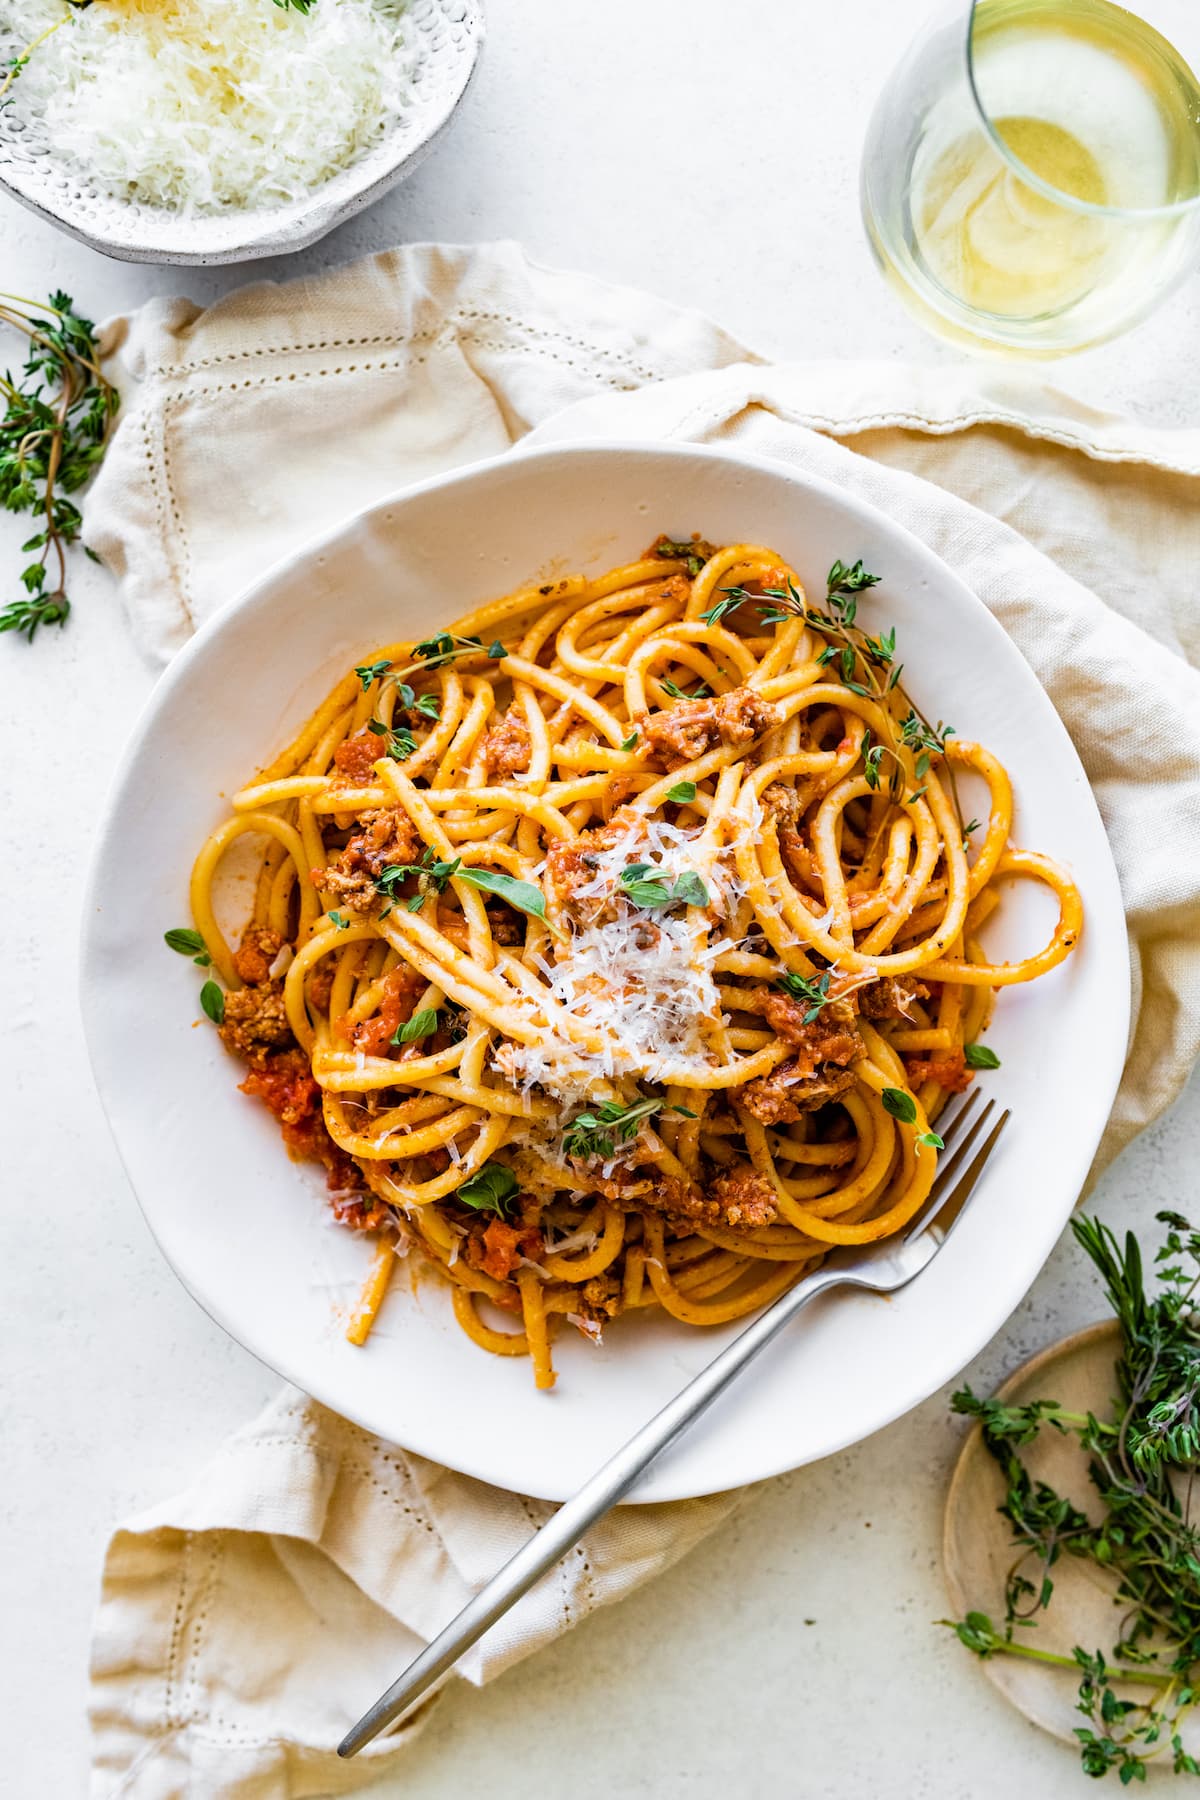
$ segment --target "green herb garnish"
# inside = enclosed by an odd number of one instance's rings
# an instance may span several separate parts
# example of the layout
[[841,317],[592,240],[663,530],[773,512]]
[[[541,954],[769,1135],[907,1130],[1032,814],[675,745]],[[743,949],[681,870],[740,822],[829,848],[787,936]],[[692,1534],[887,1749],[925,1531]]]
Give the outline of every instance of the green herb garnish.
[[[892,694],[898,687],[903,665],[896,663],[896,628],[868,636],[857,624],[858,594],[876,585],[881,578],[864,569],[861,559],[849,565],[838,559],[829,569],[824,607],[810,606],[794,583],[756,595],[737,585],[723,590],[718,617],[735,606],[753,603],[764,626],[800,619],[827,641],[815,660],[850,692],[876,701],[892,721]],[[894,742],[876,743],[869,728],[863,735],[864,774],[868,787],[877,791],[881,787],[883,758],[889,758],[888,790],[893,801],[910,803],[924,792],[922,784],[934,754],[943,755],[953,727],[930,725],[908,699],[907,718],[896,723]],[[915,792],[905,795],[907,769],[901,748],[913,755],[918,786]],[[949,774],[956,810],[961,818],[953,769]]]
[[[1169,1229],[1156,1256],[1158,1291],[1150,1291],[1138,1240],[1128,1232],[1122,1248],[1112,1230],[1086,1215],[1072,1220],[1071,1229],[1104,1281],[1122,1336],[1111,1418],[1070,1411],[1049,1398],[1016,1407],[960,1389],[950,1402],[955,1411],[980,1420],[986,1446],[998,1463],[1007,1488],[1000,1510],[1011,1523],[1018,1555],[1007,1576],[1003,1627],[975,1610],[959,1621],[943,1621],[975,1655],[1017,1655],[1074,1672],[1079,1679],[1078,1709],[1088,1723],[1076,1730],[1084,1773],[1097,1778],[1115,1769],[1122,1784],[1145,1780],[1151,1760],[1159,1758],[1177,1773],[1200,1775],[1200,1763],[1184,1749],[1179,1727],[1200,1699],[1200,1532],[1190,1518],[1189,1502],[1200,1452],[1200,1326],[1195,1303],[1200,1280],[1200,1234],[1177,1212],[1155,1215]],[[1118,1635],[1109,1655],[1077,1645],[1070,1655],[1059,1655],[1016,1636],[1036,1625],[1054,1593],[1053,1571],[1064,1554],[1079,1558],[1114,1595]],[[1099,1522],[1028,1470],[1020,1454],[1045,1425],[1075,1439],[1087,1456],[1092,1489],[1104,1510]],[[1113,1686],[1128,1683],[1154,1688],[1146,1701],[1120,1699]]]
[[334,910],[327,915],[330,921],[338,931],[342,931],[349,928],[351,921],[344,916],[340,911]]
[[695,782],[683,781],[674,785],[668,792],[666,797],[669,802],[677,804],[685,804],[694,800],[697,790]]
[[440,667],[457,657],[481,654],[484,648],[481,638],[474,636],[463,637],[444,631],[431,638],[419,642],[414,645],[414,655],[424,660],[429,668]]
[[359,665],[355,666],[354,672],[359,680],[364,693],[368,691],[375,681],[392,668],[391,660],[384,659],[369,665]]
[[809,1010],[804,1014],[802,1023],[806,1025],[816,1020],[823,1008],[830,1000],[831,971],[826,970],[815,980],[787,971],[779,977],[776,984],[781,990],[790,996],[808,1003]]
[[199,997],[201,1006],[205,1014],[218,1026],[224,1022],[225,1006],[225,996],[222,989],[215,980],[209,979],[202,986]]
[[394,1045],[402,1045],[417,1041],[436,1032],[438,1025],[438,1015],[435,1009],[426,1008],[419,1011],[397,1028],[390,1041]]
[[700,573],[707,559],[700,551],[699,540],[677,541],[660,538],[653,547],[652,554],[664,560],[679,560],[686,564],[688,574],[693,580]]
[[910,1124],[915,1123],[917,1115],[915,1102],[912,1096],[904,1090],[889,1087],[882,1090],[881,1097],[884,1110],[901,1123]]
[[[642,1121],[660,1113],[665,1103],[661,1098],[645,1098],[626,1105],[619,1102],[605,1102],[593,1111],[584,1112],[577,1116],[563,1138],[563,1149],[567,1155],[582,1160],[612,1157],[616,1143],[630,1143],[637,1135]],[[684,1106],[672,1106],[670,1110],[693,1119],[695,1114]]]
[[117,392],[101,373],[93,324],[75,313],[71,297],[57,291],[43,310],[15,296],[0,294],[0,322],[12,326],[30,341],[22,372],[29,379],[19,387],[8,374],[0,375],[5,411],[0,424],[0,508],[15,513],[30,512],[41,519],[40,529],[21,546],[23,553],[36,553],[19,577],[26,593],[0,610],[0,632],[14,631],[32,641],[40,625],[64,624],[71,610],[66,591],[66,548],[77,540],[82,522],[80,511],[66,496],[84,487],[102,460],[118,402]]
[[634,731],[622,741],[620,747],[621,751],[627,752],[635,748],[639,740],[639,735],[637,731]]
[[991,1070],[998,1069],[1001,1065],[1000,1059],[990,1047],[980,1043],[968,1043],[963,1046],[964,1061],[967,1067],[974,1069]]
[[375,879],[375,888],[386,897],[391,906],[398,902],[397,888],[411,876],[419,880],[419,891],[405,902],[406,911],[417,913],[431,893],[442,893],[451,878],[459,872],[462,860],[441,861],[432,849],[428,847],[423,851],[421,862],[387,865]]
[[675,700],[694,700],[709,696],[711,692],[710,688],[703,682],[698,683],[696,688],[690,695],[681,689],[676,683],[668,679],[663,679],[660,684],[666,693]]
[[488,1162],[457,1189],[453,1197],[474,1210],[496,1213],[499,1217],[506,1217],[508,1205],[519,1191],[519,1183],[507,1165],[496,1162]]
[[470,885],[499,897],[518,910],[538,918],[545,918],[545,900],[541,889],[534,885],[502,873],[471,867],[463,867],[458,872],[459,878]]
[[678,904],[705,906],[709,905],[709,893],[703,881],[694,871],[686,871],[668,884],[668,877],[656,875],[648,880],[643,878],[651,872],[652,864],[637,863],[626,866],[619,878],[626,897],[634,904],[648,908],[666,907]]
[[385,739],[385,754],[394,760],[401,761],[412,755],[417,747],[417,741],[412,731],[405,727],[392,728],[376,717],[367,722],[367,730],[372,734]]
[[174,928],[164,933],[164,940],[171,949],[179,954],[189,956],[198,966],[207,967],[211,965],[211,958],[206,949],[203,938],[199,932],[190,928]]

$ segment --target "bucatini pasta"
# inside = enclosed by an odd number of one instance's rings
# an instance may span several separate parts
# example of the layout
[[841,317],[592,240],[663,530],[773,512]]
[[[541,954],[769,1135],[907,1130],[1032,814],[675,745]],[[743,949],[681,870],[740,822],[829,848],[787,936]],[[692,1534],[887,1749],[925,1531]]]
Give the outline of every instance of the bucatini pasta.
[[[643,559],[599,577],[573,576],[505,597],[424,642],[385,645],[340,681],[291,746],[243,790],[196,860],[193,918],[226,989],[215,1008],[225,1045],[250,1065],[242,1087],[276,1112],[291,1151],[323,1161],[341,1221],[378,1234],[378,1251],[348,1333],[362,1343],[385,1294],[397,1247],[416,1248],[448,1277],[459,1323],[485,1350],[530,1357],[539,1386],[552,1384],[551,1342],[565,1322],[595,1338],[615,1316],[655,1304],[692,1326],[728,1322],[765,1303],[833,1249],[898,1232],[927,1196],[941,1147],[934,1125],[947,1097],[996,1060],[980,1042],[997,988],[1037,977],[1067,956],[1081,931],[1081,901],[1069,877],[1046,857],[1012,847],[1012,786],[994,756],[915,711],[900,683],[894,632],[865,633],[856,610],[875,577],[838,562],[818,603],[771,549],[659,540]],[[977,937],[1009,877],[1045,883],[1060,909],[1050,942],[1019,963],[990,963]],[[235,952],[215,921],[212,885],[228,845],[247,832],[264,845],[253,916]],[[991,798],[983,824],[960,816],[956,776],[980,776]]]

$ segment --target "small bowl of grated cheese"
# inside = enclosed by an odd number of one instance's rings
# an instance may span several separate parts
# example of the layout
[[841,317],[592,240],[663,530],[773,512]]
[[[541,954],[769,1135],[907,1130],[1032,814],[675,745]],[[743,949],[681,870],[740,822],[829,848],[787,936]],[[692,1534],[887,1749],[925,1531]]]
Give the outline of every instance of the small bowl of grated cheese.
[[303,248],[381,195],[421,160],[467,90],[484,36],[480,0],[82,0],[0,0],[0,185],[31,209],[97,250],[128,261],[207,264],[245,260]]

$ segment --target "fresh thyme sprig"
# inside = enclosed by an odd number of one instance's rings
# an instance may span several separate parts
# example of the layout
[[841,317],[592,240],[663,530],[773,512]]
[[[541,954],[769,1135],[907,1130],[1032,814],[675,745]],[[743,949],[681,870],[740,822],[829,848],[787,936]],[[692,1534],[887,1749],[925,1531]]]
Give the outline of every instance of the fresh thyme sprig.
[[457,658],[465,656],[483,655],[492,660],[501,660],[505,653],[504,646],[496,640],[490,648],[485,648],[482,639],[476,636],[462,636],[448,632],[441,632],[414,645],[414,655],[422,660],[429,669],[438,668]]
[[417,741],[412,731],[406,727],[393,728],[378,718],[371,718],[367,724],[367,731],[384,739],[384,752],[390,758],[397,761],[404,760],[416,751]]
[[75,313],[72,298],[57,291],[44,309],[18,296],[0,294],[0,321],[26,336],[29,348],[22,370],[27,380],[20,386],[7,371],[0,379],[6,409],[0,425],[0,506],[11,512],[39,515],[42,527],[21,546],[24,553],[36,553],[19,577],[26,593],[0,610],[0,632],[14,631],[32,641],[40,625],[63,624],[71,611],[66,589],[66,548],[77,540],[82,520],[79,510],[66,496],[84,487],[102,459],[118,401],[117,392],[101,373],[93,324]]
[[[899,684],[904,665],[896,661],[896,628],[870,636],[857,624],[858,596],[882,579],[864,568],[861,558],[849,565],[837,558],[828,571],[824,607],[813,607],[793,583],[756,594],[738,585],[721,590],[719,599],[700,616],[711,626],[744,604],[754,605],[762,625],[775,625],[798,617],[827,640],[815,661],[851,692],[877,702],[888,719],[895,720],[895,740],[890,743],[877,741],[868,727],[862,747],[867,785],[876,790],[882,785],[884,758],[889,759],[888,790],[893,800],[910,804],[921,796],[934,755],[945,756],[947,739],[954,734],[953,726],[931,725]],[[961,820],[955,777],[951,768],[950,781],[956,813]],[[904,718],[896,718],[896,701],[904,701],[908,710]],[[909,779],[910,766],[916,781]]]
[[[1007,1575],[1003,1629],[980,1611],[950,1623],[964,1645],[980,1656],[1013,1655],[1079,1671],[1079,1709],[1088,1723],[1077,1730],[1084,1772],[1098,1777],[1115,1768],[1122,1783],[1145,1779],[1150,1760],[1167,1755],[1175,1772],[1200,1775],[1200,1763],[1184,1749],[1179,1728],[1200,1697],[1200,1532],[1191,1520],[1193,1487],[1200,1462],[1200,1316],[1195,1308],[1200,1279],[1200,1234],[1177,1212],[1155,1215],[1168,1229],[1157,1256],[1159,1291],[1148,1292],[1140,1245],[1131,1231],[1122,1246],[1108,1227],[1085,1216],[1071,1222],[1076,1238],[1101,1273],[1122,1333],[1113,1418],[1070,1412],[1049,1399],[1012,1407],[963,1389],[951,1400],[955,1410],[977,1418],[1007,1483],[1002,1510],[1012,1525],[1020,1554]],[[1052,1570],[1065,1553],[1095,1566],[1126,1608],[1111,1656],[1077,1646],[1069,1657],[1040,1649],[1015,1635],[1045,1611],[1054,1591]],[[1089,1457],[1089,1476],[1106,1511],[1097,1525],[1069,1499],[1031,1475],[1019,1453],[1046,1426],[1075,1438]],[[1150,1684],[1155,1691],[1144,1703],[1118,1698],[1113,1684]]]
[[[567,1155],[581,1160],[606,1159],[613,1156],[617,1143],[631,1143],[637,1135],[642,1121],[658,1114],[666,1103],[660,1098],[647,1097],[627,1105],[614,1101],[606,1102],[595,1109],[578,1115],[564,1135],[563,1148]],[[670,1110],[685,1117],[694,1118],[695,1114],[682,1105],[672,1105]]]
[[812,979],[787,971],[779,977],[776,984],[782,991],[791,997],[808,1003],[808,1008],[803,1017],[802,1023],[806,1025],[814,1022],[833,997],[829,992],[832,972],[826,969],[818,978]]

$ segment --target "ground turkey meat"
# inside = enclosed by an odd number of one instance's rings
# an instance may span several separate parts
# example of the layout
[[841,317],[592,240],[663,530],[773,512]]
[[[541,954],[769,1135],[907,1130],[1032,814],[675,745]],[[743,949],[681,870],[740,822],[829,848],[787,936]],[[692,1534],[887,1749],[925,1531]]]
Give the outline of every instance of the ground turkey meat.
[[718,1176],[712,1184],[711,1194],[722,1209],[721,1223],[731,1229],[750,1229],[774,1223],[778,1215],[776,1195],[772,1183],[747,1165]]
[[[609,1195],[640,1211],[664,1215],[674,1226],[685,1229],[709,1226],[732,1230],[749,1229],[771,1222],[776,1217],[774,1190],[748,1166],[738,1171],[721,1173],[706,1187],[651,1170],[652,1179],[627,1183],[623,1191]],[[601,1180],[595,1184],[602,1189],[610,1185]]]
[[246,930],[241,943],[233,959],[236,971],[241,980],[248,985],[263,984],[269,979],[271,968],[285,941],[281,935],[267,927],[252,924]]
[[338,903],[359,915],[373,911],[380,897],[375,885],[376,878],[390,865],[418,862],[423,846],[419,834],[406,813],[397,807],[364,813],[360,825],[334,863],[323,870],[314,871],[313,881],[332,894]]
[[364,730],[339,744],[334,751],[334,762],[338,777],[349,786],[368,786],[374,783],[374,765],[384,755],[384,745],[380,736]]
[[679,701],[664,711],[640,717],[636,723],[644,749],[671,770],[696,760],[719,744],[744,745],[779,723],[779,711],[747,687],[738,687],[721,696]]
[[902,976],[894,978],[881,978],[858,989],[855,997],[862,1016],[872,1020],[893,1018],[910,1019],[913,1002],[928,998],[930,989],[916,978]]
[[[582,832],[573,839],[554,839],[548,848],[546,862],[546,882],[561,908],[582,923],[594,923],[615,917],[617,912],[616,899],[597,895],[579,901],[576,890],[589,886],[594,880],[599,855],[630,839],[632,821],[618,813],[604,826]],[[631,848],[630,861],[637,860]]]
[[513,705],[503,716],[498,723],[489,729],[484,738],[483,753],[488,781],[502,779],[528,769],[531,749],[531,739],[528,725],[522,708]]
[[821,1060],[842,1062],[862,1054],[863,1046],[854,1022],[854,1009],[849,999],[833,1000],[824,1004],[815,1020],[805,1023],[811,1005],[779,990],[769,989],[763,993],[763,1012],[767,1023],[779,1038],[800,1048],[814,1047],[822,1052]]
[[905,1059],[905,1067],[910,1087],[917,1088],[928,1080],[932,1080],[945,1090],[953,1093],[964,1092],[974,1078],[974,1072],[966,1065],[963,1049],[959,1047],[951,1051],[934,1055],[928,1059]]
[[599,1329],[621,1312],[621,1282],[615,1275],[606,1272],[585,1282],[580,1291],[573,1310],[576,1317]]
[[801,889],[813,885],[816,874],[814,860],[800,830],[800,797],[796,790],[781,783],[772,783],[763,791],[762,801],[765,810],[775,819],[780,852]]
[[307,984],[307,997],[311,1007],[320,1012],[328,1013],[335,974],[335,966],[332,958],[325,957],[308,979]]
[[762,1125],[771,1126],[794,1122],[807,1112],[815,1110],[836,1099],[854,1085],[854,1070],[831,1065],[815,1073],[803,1073],[796,1059],[779,1065],[767,1075],[753,1080],[741,1089],[734,1090],[734,1096]]
[[254,1066],[261,1066],[272,1050],[289,1046],[295,1041],[285,1011],[282,982],[269,981],[226,993],[223,1020],[218,1032],[227,1049]]
[[785,1040],[796,1045],[796,1055],[732,1093],[733,1098],[764,1126],[788,1123],[838,1097],[855,1083],[852,1064],[864,1054],[864,1044],[843,1003],[834,1002],[809,1024],[791,1025]]
[[540,1232],[534,1228],[511,1225],[501,1219],[493,1219],[483,1228],[472,1229],[466,1238],[465,1257],[467,1264],[501,1282],[507,1281],[519,1266],[523,1257],[533,1261],[542,1252],[543,1244]]

